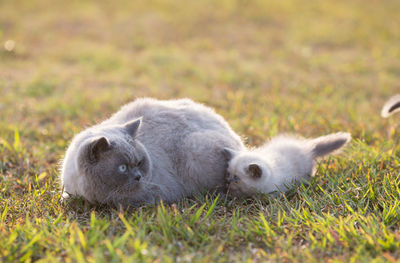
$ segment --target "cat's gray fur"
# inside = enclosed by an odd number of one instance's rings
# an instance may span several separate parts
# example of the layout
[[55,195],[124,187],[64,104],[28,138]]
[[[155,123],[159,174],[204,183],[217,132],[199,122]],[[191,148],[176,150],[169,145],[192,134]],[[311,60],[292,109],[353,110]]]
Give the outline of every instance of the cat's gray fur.
[[[115,115],[101,123],[85,130],[74,137],[67,151],[62,165],[61,180],[65,194],[81,196],[92,202],[108,203],[135,206],[145,203],[152,203],[162,199],[166,202],[176,201],[185,196],[190,196],[198,193],[203,190],[209,190],[225,186],[225,177],[226,163],[222,149],[226,147],[239,151],[246,149],[240,138],[230,127],[222,117],[206,106],[199,104],[187,99],[164,101],[146,98],[137,100],[123,107]],[[123,167],[125,163],[127,168],[122,174]]]
[[332,153],[344,147],[351,139],[350,134],[341,132],[313,139],[304,139],[292,136],[278,136],[272,139],[263,146],[252,150],[238,151],[231,149],[225,149],[225,154],[229,162],[227,170],[229,192],[234,196],[245,197],[260,193],[270,194],[276,192],[284,192],[289,189],[292,184],[309,180],[314,173],[314,164],[316,159]]

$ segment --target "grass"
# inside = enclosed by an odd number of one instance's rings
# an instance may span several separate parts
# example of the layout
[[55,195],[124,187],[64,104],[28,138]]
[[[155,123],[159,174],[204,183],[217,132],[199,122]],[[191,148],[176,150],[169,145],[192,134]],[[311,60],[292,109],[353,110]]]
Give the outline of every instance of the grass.
[[[0,256],[0,261],[131,262],[249,262],[281,261],[340,262],[396,261],[400,259],[400,172],[399,117],[380,119],[379,112],[386,99],[399,92],[400,70],[400,2],[396,0],[378,1],[367,0],[267,1],[211,0],[191,1],[92,1],[6,0],[0,2]],[[310,137],[342,130],[351,132],[355,140],[343,154],[319,162],[317,173],[310,185],[296,188],[287,195],[274,199],[263,197],[252,200],[233,200],[211,193],[183,200],[175,204],[151,206],[128,211],[106,207],[94,207],[77,198],[66,204],[60,202],[58,163],[74,133],[111,115],[124,103],[143,96],[162,98],[188,97],[214,107],[249,144],[254,146],[281,132],[297,133]]]

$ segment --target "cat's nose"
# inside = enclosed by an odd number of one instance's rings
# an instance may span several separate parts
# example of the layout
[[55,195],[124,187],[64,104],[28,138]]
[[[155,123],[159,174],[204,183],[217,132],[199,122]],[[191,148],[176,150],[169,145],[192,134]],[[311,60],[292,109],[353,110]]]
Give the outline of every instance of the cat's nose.
[[140,180],[142,176],[140,171],[135,171],[133,176],[134,180],[139,181],[140,181]]

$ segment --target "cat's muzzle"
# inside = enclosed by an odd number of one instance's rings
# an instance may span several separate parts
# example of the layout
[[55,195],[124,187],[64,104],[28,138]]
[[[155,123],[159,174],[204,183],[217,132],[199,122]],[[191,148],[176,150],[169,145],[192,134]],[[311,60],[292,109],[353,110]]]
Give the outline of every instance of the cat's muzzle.
[[228,176],[226,179],[226,188],[229,188],[227,189],[231,188],[232,185],[239,182],[240,178],[239,180],[239,177],[235,176]]
[[137,181],[141,181],[140,180],[142,176],[142,173],[138,170],[136,170],[133,175],[133,179]]

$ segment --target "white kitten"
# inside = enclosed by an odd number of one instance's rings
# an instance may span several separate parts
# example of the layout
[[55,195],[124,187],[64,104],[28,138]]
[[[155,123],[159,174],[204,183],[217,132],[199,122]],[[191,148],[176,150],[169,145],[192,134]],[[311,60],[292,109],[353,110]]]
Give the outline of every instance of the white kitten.
[[265,193],[267,194],[279,191],[285,192],[295,183],[307,181],[314,173],[314,163],[317,158],[330,154],[346,145],[351,139],[351,134],[340,132],[313,139],[303,139],[291,136],[279,136],[272,139],[262,147],[252,150],[238,151],[225,148],[225,155],[229,161],[227,171],[228,188],[230,193],[235,196],[250,196],[257,193]]

